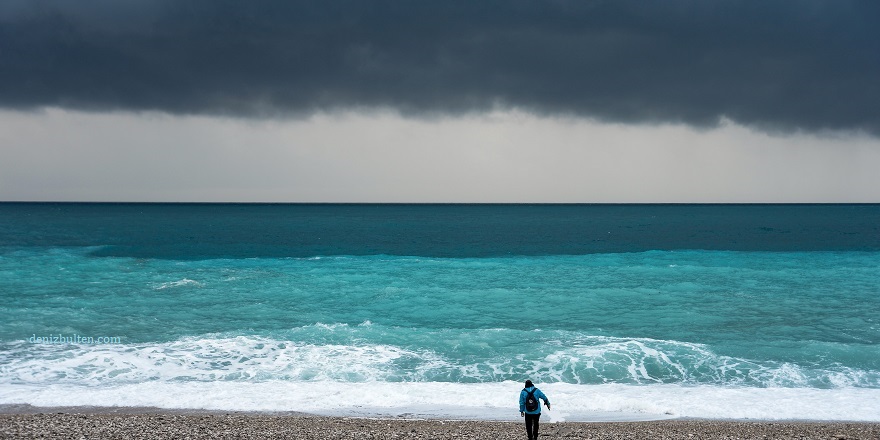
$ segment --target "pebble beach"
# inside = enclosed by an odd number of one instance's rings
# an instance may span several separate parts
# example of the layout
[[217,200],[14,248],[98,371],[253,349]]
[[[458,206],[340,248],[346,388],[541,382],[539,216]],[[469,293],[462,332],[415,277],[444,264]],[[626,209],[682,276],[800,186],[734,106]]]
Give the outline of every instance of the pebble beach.
[[[526,438],[523,425],[512,422],[353,418],[323,417],[295,414],[205,413],[146,413],[132,414],[84,412],[0,414],[0,438],[7,439],[297,439],[408,439],[417,440],[440,439],[517,440]],[[688,420],[667,420],[650,422],[578,422],[546,423],[541,426],[540,439],[808,439],[880,439],[880,424],[873,423],[801,422],[755,422]]]

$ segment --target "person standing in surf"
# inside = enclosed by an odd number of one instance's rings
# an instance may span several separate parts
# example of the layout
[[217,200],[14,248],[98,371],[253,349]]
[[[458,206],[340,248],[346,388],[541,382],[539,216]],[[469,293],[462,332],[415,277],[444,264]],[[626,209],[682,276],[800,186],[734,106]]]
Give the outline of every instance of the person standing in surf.
[[548,398],[543,392],[533,385],[532,380],[525,380],[525,388],[521,391],[519,399],[519,404],[521,416],[525,418],[525,422],[528,438],[530,440],[538,440],[539,421],[541,413],[540,400],[543,400],[549,411],[551,406]]

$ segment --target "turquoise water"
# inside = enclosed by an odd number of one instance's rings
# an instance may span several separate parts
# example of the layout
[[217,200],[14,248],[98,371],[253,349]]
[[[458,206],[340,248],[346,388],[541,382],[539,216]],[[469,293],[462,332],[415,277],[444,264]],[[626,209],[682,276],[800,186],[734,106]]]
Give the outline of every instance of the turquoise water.
[[[877,206],[648,206],[153,205],[82,205],[0,204],[0,403],[147,405],[175,407],[401,414],[417,408],[431,414],[499,418],[528,377],[556,398],[555,420],[592,418],[603,411],[628,415],[878,420],[880,392],[880,259]],[[35,338],[72,337],[119,337],[111,343],[43,343]],[[297,388],[328,395],[319,404],[297,397]],[[364,391],[364,385],[382,385],[384,399]],[[686,249],[698,242],[712,242],[708,249]],[[448,395],[478,396],[463,403]]]

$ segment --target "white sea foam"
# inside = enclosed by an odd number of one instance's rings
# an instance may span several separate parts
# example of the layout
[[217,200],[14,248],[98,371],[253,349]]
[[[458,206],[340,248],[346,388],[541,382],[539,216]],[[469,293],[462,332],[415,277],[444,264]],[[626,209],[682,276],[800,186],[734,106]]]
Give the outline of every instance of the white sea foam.
[[185,286],[203,287],[205,285],[203,283],[193,280],[187,278],[183,278],[183,279],[175,281],[166,282],[158,284],[153,287],[156,290],[162,290],[170,288]]
[[[426,350],[417,351],[384,344],[345,345],[341,344],[303,344],[258,337],[239,336],[230,338],[188,338],[166,343],[122,344],[95,346],[61,345],[43,347],[23,342],[0,354],[0,384],[22,384],[63,383],[93,386],[99,385],[159,381],[214,381],[285,380],[298,381],[331,380],[348,382],[420,380],[427,369],[442,368],[445,361],[434,353]],[[320,325],[314,327],[332,330],[346,324]]]
[[[526,359],[524,355],[492,354],[500,330],[471,333],[465,338],[460,333],[430,349],[412,341],[405,345],[372,342],[374,333],[383,334],[385,329],[365,321],[355,327],[340,323],[315,325],[293,330],[294,341],[260,336],[220,337],[209,335],[159,343],[117,344],[96,346],[68,345],[37,346],[24,341],[7,345],[0,353],[0,383],[19,384],[66,383],[76,385],[109,385],[155,381],[252,381],[429,382],[488,383],[528,377],[547,383],[591,384],[610,383],[638,385],[667,384],[770,388],[880,388],[880,373],[839,366],[823,369],[787,363],[763,363],[717,355],[703,345],[684,342],[602,337],[564,337],[562,341],[541,343],[534,348],[545,350]],[[425,336],[439,341],[443,334]]]
[[[34,384],[4,385],[0,388],[0,404],[29,404],[37,406],[153,406],[163,408],[191,408],[221,410],[267,411],[299,411],[330,415],[395,416],[512,420],[518,417],[517,397],[521,386],[519,382],[472,384],[429,382],[389,383],[385,382],[353,383],[329,381],[292,382],[282,381],[261,382],[149,382],[110,386],[89,386],[66,384],[38,385]],[[579,385],[555,383],[538,385],[550,397],[553,407],[544,413],[546,421],[631,420],[682,417],[722,419],[880,421],[880,389],[846,388],[825,390],[801,388],[737,388],[710,386],[652,385]]]
[[[261,336],[236,336],[206,335],[167,342],[92,346],[76,345],[36,345],[25,342],[6,344],[0,352],[0,404],[30,404],[38,406],[99,405],[265,411],[303,411],[321,414],[496,419],[517,419],[516,396],[521,385],[509,378],[536,378],[555,404],[545,417],[550,421],[573,420],[626,420],[683,417],[730,419],[787,419],[880,421],[880,389],[877,384],[877,372],[848,369],[815,371],[792,363],[763,364],[717,355],[703,345],[685,342],[533,332],[548,350],[533,359],[480,356],[476,359],[449,357],[459,349],[474,353],[494,350],[492,344],[509,329],[486,330],[462,335],[445,331],[424,337],[440,340],[444,335],[455,337],[436,346],[439,352],[413,345],[370,342],[374,334],[383,334],[388,330],[367,320],[358,325],[320,323],[290,330],[301,342]],[[593,382],[578,382],[581,378],[593,378]],[[673,382],[658,380],[659,374]]]

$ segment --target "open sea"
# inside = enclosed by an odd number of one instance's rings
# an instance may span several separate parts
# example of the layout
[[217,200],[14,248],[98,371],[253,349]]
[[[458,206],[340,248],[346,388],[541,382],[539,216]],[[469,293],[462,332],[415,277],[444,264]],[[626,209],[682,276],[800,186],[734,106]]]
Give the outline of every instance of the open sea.
[[527,378],[548,394],[554,407],[543,416],[547,421],[659,419],[671,417],[880,421],[880,205],[558,205],[152,204],[0,203],[0,403],[45,406],[141,406],[260,411],[303,411],[320,414],[518,420],[518,394]]

